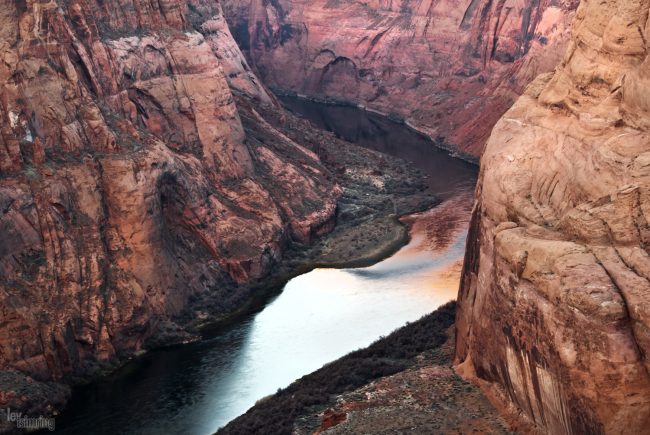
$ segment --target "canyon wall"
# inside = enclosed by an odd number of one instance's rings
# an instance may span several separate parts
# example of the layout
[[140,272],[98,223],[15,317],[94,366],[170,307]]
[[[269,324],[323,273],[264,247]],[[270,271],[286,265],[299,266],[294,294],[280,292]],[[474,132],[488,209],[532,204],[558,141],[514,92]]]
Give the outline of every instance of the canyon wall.
[[[340,190],[314,154],[259,120],[260,126],[272,140],[248,142],[229,85],[260,103],[274,101],[252,73],[230,35],[218,2],[199,0],[60,1],[4,0],[0,1],[0,283],[0,371],[19,370],[41,380],[56,380],[88,370],[94,361],[106,361],[138,351],[158,325],[179,315],[194,301],[210,301],[225,314],[240,305],[247,296],[239,292],[242,285],[265,276],[282,255],[282,249],[290,239],[304,242],[332,219]],[[0,390],[0,403],[7,405],[10,394]],[[203,316],[200,305],[189,317]]]
[[224,10],[233,33],[263,81],[272,88],[320,98],[331,98],[356,103],[405,120],[441,143],[478,157],[494,124],[522,92],[525,86],[540,73],[551,71],[560,60],[569,40],[569,27],[578,0],[436,0],[367,1],[337,0],[224,0]]
[[645,0],[598,1],[583,0],[575,16],[572,40],[565,57],[555,73],[540,76],[495,126],[484,154],[459,299],[456,358],[461,372],[477,381],[503,409],[522,415],[530,426],[552,434],[647,433],[650,426],[650,207],[650,39],[649,2]]

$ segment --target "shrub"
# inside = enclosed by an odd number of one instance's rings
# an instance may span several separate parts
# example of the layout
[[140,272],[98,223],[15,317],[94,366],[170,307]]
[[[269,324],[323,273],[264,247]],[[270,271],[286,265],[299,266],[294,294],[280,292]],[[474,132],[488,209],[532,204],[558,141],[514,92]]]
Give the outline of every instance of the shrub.
[[415,365],[415,357],[425,351],[440,347],[447,339],[446,331],[454,323],[456,307],[456,302],[450,302],[432,313],[380,339],[366,348],[351,353],[298,380],[269,398],[259,402],[245,414],[239,417],[218,432],[219,434],[266,435],[278,435],[291,434],[295,419],[317,408],[322,409],[333,403],[335,397],[343,393],[353,391],[379,378],[397,373]]

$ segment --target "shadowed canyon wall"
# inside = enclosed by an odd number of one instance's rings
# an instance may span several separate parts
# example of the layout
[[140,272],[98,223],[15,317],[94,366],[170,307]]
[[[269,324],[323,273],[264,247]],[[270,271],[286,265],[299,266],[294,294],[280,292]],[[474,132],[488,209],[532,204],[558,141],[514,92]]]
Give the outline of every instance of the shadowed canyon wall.
[[430,136],[469,154],[479,156],[494,124],[522,92],[525,86],[540,73],[552,71],[560,60],[568,42],[570,23],[578,0],[464,0],[460,1],[434,0],[369,1],[335,0],[224,0],[224,9],[234,35],[264,82],[272,88],[323,98],[333,98],[356,103],[403,119]]
[[457,360],[461,372],[479,381],[502,407],[525,416],[530,423],[552,434],[647,433],[650,423],[650,256],[650,117],[649,2],[633,0],[605,1],[583,0],[575,16],[572,41],[557,72],[540,76],[495,126],[483,155],[477,202],[469,237],[457,319]]
[[198,0],[57,1],[3,0],[0,4],[0,356],[0,370],[18,369],[40,379],[55,379],[85,370],[90,361],[101,361],[137,351],[160,322],[180,314],[191,300],[212,300],[226,312],[242,302],[236,286],[264,276],[281,257],[284,244],[290,239],[308,243],[311,235],[332,218],[340,191],[316,156],[259,120],[274,140],[268,144],[248,142],[228,83],[260,101],[273,101],[249,69],[227,28],[218,2]]

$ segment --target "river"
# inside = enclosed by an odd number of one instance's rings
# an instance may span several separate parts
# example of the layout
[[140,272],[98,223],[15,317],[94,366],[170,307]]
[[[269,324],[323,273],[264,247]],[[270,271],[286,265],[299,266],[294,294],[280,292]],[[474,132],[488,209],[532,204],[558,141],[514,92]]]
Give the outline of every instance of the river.
[[288,385],[293,381],[354,350],[366,346],[409,321],[417,319],[456,297],[459,276],[477,171],[476,167],[453,157],[433,146],[431,142],[403,125],[353,107],[324,105],[295,98],[281,98],[290,110],[301,114],[317,126],[331,131],[351,142],[411,161],[428,176],[429,190],[445,201],[433,210],[402,218],[410,225],[411,241],[393,256],[371,267],[355,269],[317,269],[290,280],[281,293],[262,310],[234,325],[215,338],[188,345],[154,351],[127,365],[108,378],[76,390],[68,410],[57,420],[58,432],[69,434],[210,434],[244,412],[258,400]]

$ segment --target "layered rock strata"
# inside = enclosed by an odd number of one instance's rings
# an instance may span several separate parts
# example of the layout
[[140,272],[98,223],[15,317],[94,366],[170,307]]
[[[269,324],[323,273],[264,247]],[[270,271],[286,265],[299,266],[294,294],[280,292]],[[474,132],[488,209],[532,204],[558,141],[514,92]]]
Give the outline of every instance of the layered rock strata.
[[[211,299],[224,314],[239,304],[238,286],[263,277],[282,256],[284,246],[292,239],[307,244],[313,235],[331,224],[340,190],[316,155],[261,121],[260,126],[274,143],[249,145],[229,84],[260,102],[274,102],[251,71],[231,37],[217,2],[197,0],[123,1],[4,1],[0,8],[0,310],[0,370],[18,370],[38,380],[57,380],[89,370],[96,361],[107,361],[137,352],[158,325],[176,317],[195,299]],[[0,402],[11,405],[21,399],[4,390]]]
[[569,27],[577,2],[573,0],[468,0],[458,1],[406,0],[398,2],[379,0],[364,1],[338,0],[299,1],[295,0],[224,0],[225,13],[235,37],[266,84],[281,91],[290,91],[318,98],[330,98],[352,102],[402,119],[443,143],[475,156],[480,154],[492,127],[534,77],[541,73],[551,71],[560,60],[569,39]]
[[650,259],[648,252],[650,238],[650,114],[649,5],[647,1],[605,1],[583,0],[575,17],[572,41],[556,73],[540,76],[497,124],[485,149],[459,299],[456,358],[461,372],[481,383],[503,409],[525,417],[531,426],[551,434],[646,433],[650,425]]

